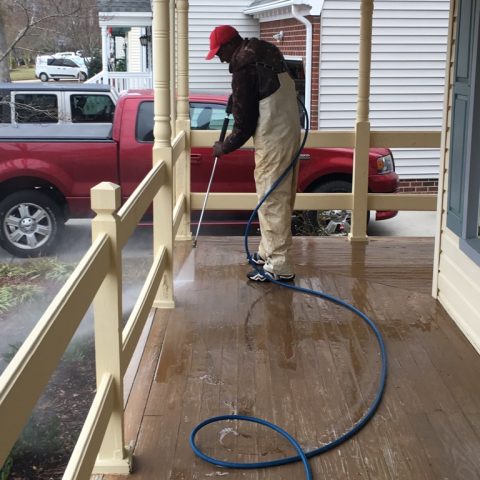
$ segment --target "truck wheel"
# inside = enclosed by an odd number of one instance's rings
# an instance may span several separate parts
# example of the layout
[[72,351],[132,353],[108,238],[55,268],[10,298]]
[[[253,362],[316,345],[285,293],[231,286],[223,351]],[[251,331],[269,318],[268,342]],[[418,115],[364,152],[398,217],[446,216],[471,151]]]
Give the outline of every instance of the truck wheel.
[[48,195],[38,191],[23,190],[9,195],[0,202],[0,244],[5,250],[18,257],[32,257],[44,255],[50,251],[57,241],[63,225],[60,208]]
[[86,81],[87,80],[87,76],[84,72],[80,72],[78,75],[78,79],[82,82]]
[[48,82],[49,78],[47,74],[43,72],[41,74],[40,72],[39,79],[43,82]]
[[[325,236],[344,236],[351,232],[351,210],[319,210],[317,211],[309,211],[303,212],[301,225],[303,232],[298,232],[302,234]],[[313,189],[312,192],[317,193],[350,193],[352,190],[351,182],[344,180],[331,180]],[[371,213],[367,212],[367,224]]]

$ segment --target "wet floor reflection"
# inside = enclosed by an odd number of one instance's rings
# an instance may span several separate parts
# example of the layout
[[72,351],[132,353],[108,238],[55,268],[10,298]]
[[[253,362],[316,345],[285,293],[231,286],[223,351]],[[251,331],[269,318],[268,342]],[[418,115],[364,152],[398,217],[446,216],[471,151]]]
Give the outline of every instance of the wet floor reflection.
[[[356,315],[328,302],[289,291],[270,284],[251,284],[244,278],[247,271],[241,240],[216,239],[210,244],[202,239],[194,255],[195,280],[176,289],[176,310],[159,312],[167,328],[151,349],[151,364],[160,355],[155,382],[142,387],[149,395],[137,446],[137,457],[145,460],[151,450],[152,478],[206,478],[217,475],[215,468],[194,459],[186,446],[191,428],[204,419],[220,414],[237,413],[257,416],[277,423],[291,433],[309,450],[324,444],[344,433],[361,417],[376,391],[380,363],[377,343],[372,333]],[[391,360],[386,395],[378,413],[358,437],[341,448],[314,461],[315,475],[324,478],[413,478],[417,474],[426,478],[439,478],[437,473],[445,471],[449,478],[459,478],[455,465],[459,462],[472,472],[472,457],[461,452],[480,446],[473,434],[454,452],[442,444],[442,439],[454,437],[467,426],[473,412],[478,411],[478,369],[473,350],[430,296],[430,286],[426,280],[432,273],[428,258],[432,241],[371,240],[367,246],[328,239],[296,239],[298,261],[296,282],[300,285],[324,291],[346,300],[369,315],[379,326],[385,337]],[[236,461],[259,461],[293,453],[284,441],[262,428],[226,422],[201,433],[199,441],[207,454]],[[263,478],[298,478],[298,468],[287,468],[261,474]],[[231,478],[260,478],[257,473],[217,471]],[[159,442],[163,442],[170,453],[159,458]],[[433,472],[429,458],[435,458],[442,464]],[[185,248],[183,259],[187,258],[192,249]]]

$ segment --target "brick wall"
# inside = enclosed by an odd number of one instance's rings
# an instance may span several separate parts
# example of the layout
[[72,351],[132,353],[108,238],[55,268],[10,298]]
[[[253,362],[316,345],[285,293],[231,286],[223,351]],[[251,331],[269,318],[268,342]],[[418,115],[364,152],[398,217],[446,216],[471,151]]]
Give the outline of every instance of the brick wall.
[[[284,55],[299,56],[303,58],[305,66],[306,46],[306,28],[304,24],[294,19],[286,19],[269,22],[264,22],[260,23],[260,38],[276,44]],[[313,31],[312,58],[312,90],[311,95],[312,101],[311,110],[310,129],[318,129],[318,103],[319,81],[319,63],[320,41],[320,17],[308,16],[307,19],[312,23]],[[273,35],[281,31],[285,32],[283,40],[278,42],[273,39]]]
[[437,193],[438,189],[438,179],[407,179],[405,180],[400,180],[399,191],[401,193]]

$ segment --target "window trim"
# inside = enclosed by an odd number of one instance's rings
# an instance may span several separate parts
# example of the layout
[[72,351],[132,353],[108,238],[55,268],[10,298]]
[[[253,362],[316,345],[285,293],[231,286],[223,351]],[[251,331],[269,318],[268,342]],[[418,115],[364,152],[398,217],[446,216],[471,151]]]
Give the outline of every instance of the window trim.
[[478,265],[480,265],[480,238],[474,238],[466,239],[460,238],[459,246],[461,251],[466,255],[474,262]]

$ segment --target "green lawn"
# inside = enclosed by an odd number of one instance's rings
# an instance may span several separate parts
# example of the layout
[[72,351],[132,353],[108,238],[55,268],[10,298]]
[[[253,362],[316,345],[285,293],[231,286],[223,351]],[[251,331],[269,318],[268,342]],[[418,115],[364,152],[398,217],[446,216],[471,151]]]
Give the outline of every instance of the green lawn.
[[35,78],[35,68],[33,67],[24,67],[16,69],[10,71],[11,80],[13,81],[26,80],[34,80]]

